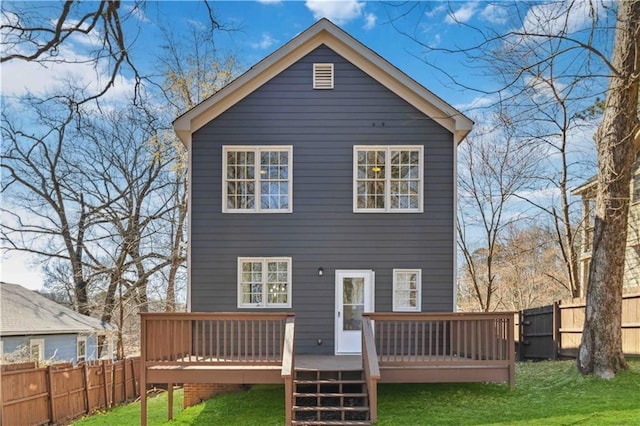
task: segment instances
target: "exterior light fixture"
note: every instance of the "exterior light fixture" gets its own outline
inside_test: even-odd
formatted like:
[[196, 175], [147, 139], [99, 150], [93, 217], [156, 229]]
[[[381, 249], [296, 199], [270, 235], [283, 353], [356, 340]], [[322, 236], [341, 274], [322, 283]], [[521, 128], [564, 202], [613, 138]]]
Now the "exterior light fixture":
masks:
[[323, 276], [324, 274], [324, 270], [321, 266], [319, 269], [318, 267], [318, 276]]

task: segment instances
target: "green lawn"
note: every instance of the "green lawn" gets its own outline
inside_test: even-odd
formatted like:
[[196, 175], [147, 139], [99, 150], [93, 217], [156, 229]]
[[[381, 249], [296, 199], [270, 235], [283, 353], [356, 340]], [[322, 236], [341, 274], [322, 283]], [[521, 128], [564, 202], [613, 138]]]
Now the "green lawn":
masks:
[[[579, 376], [573, 361], [518, 364], [516, 372], [516, 387], [513, 391], [505, 385], [481, 384], [429, 384], [379, 385], [378, 425], [565, 425], [640, 425], [640, 359], [630, 359], [631, 370], [621, 373], [611, 381]], [[282, 386], [256, 386], [245, 392], [221, 395], [187, 410], [181, 410], [182, 392], [176, 392], [174, 422], [166, 422], [167, 399], [165, 394], [149, 400], [149, 425], [235, 425], [250, 426], [283, 425], [284, 417]], [[73, 423], [78, 426], [109, 425], [134, 425], [139, 423], [140, 407], [139, 402], [119, 407], [108, 413], [95, 415]]]

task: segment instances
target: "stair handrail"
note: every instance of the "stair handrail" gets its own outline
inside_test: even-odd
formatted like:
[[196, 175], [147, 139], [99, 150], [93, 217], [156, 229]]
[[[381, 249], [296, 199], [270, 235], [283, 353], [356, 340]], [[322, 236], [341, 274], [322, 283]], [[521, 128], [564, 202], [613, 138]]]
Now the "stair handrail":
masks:
[[377, 383], [380, 378], [380, 372], [378, 358], [375, 343], [373, 329], [373, 321], [370, 317], [363, 316], [362, 327], [362, 360], [369, 401], [370, 420], [374, 423], [377, 421]]

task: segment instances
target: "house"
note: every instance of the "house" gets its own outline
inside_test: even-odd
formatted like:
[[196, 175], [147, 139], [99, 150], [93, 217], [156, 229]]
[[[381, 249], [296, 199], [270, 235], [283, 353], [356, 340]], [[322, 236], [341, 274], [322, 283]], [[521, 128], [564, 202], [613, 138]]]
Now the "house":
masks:
[[[630, 184], [630, 202], [628, 215], [627, 236], [627, 241], [625, 255], [625, 266], [623, 284], [625, 292], [640, 290], [640, 131], [635, 136], [634, 152], [635, 156], [635, 161], [632, 167], [632, 178]], [[581, 240], [581, 247], [579, 261], [581, 297], [585, 295], [592, 252], [593, 233], [595, 220], [595, 207], [597, 184], [595, 176], [572, 191], [573, 195], [580, 195], [583, 204], [581, 226], [582, 231]]]
[[[189, 383], [202, 391], [202, 398], [221, 384], [285, 383], [286, 424], [322, 424], [321, 420], [368, 424], [376, 419], [376, 382], [481, 381], [513, 381], [513, 314], [455, 314], [456, 147], [472, 129], [472, 121], [326, 19], [322, 19], [205, 101], [176, 119], [173, 127], [189, 152], [190, 194], [189, 206], [188, 293], [189, 314], [142, 314], [141, 387], [149, 383]], [[146, 399], [142, 400], [142, 423], [146, 423]], [[345, 407], [343, 401], [357, 401], [357, 406]], [[188, 384], [185, 395], [194, 393]]]
[[2, 282], [0, 286], [0, 349], [3, 359], [10, 358], [11, 353], [17, 357], [26, 356], [39, 361], [51, 360], [76, 362], [94, 360], [98, 358], [98, 336], [105, 336], [109, 345], [107, 353], [113, 353], [113, 340], [114, 326], [91, 317], [83, 315], [22, 286]]

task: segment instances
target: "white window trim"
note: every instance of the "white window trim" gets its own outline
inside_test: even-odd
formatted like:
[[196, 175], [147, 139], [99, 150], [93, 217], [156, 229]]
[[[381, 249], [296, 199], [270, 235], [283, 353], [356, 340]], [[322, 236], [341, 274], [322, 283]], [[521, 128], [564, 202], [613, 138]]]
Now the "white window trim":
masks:
[[[265, 308], [269, 309], [274, 308], [291, 308], [292, 282], [292, 257], [239, 257], [237, 265], [237, 308], [247, 308], [260, 309]], [[267, 303], [267, 293], [266, 276], [265, 274], [267, 262], [287, 262], [287, 304], [271, 304]], [[262, 281], [263, 287], [263, 292], [262, 303], [243, 303], [242, 278], [242, 264], [245, 262], [263, 262], [263, 269], [262, 267], [263, 274]]]
[[[424, 209], [424, 147], [421, 145], [354, 145], [353, 150], [353, 213], [423, 213]], [[385, 208], [358, 208], [357, 205], [358, 190], [357, 186], [358, 158], [357, 152], [363, 150], [367, 151], [376, 150], [385, 150], [388, 152], [392, 150], [419, 150], [419, 178], [420, 176], [418, 193], [419, 197], [418, 208], [414, 209], [406, 208], [391, 209], [391, 202], [391, 196], [389, 189], [391, 178], [391, 168], [388, 162], [390, 159], [390, 155], [385, 155]]]
[[31, 354], [31, 352], [33, 347], [35, 346], [39, 346], [39, 356], [38, 361], [44, 361], [45, 357], [45, 340], [41, 338], [39, 339], [30, 339], [29, 342], [29, 350]]
[[[228, 145], [222, 147], [222, 213], [293, 213], [293, 145], [262, 145], [258, 146], [254, 145], [250, 146], [244, 145]], [[284, 151], [288, 152], [288, 179], [287, 179], [289, 190], [288, 196], [289, 200], [287, 209], [261, 209], [260, 173], [256, 173], [256, 189], [254, 209], [232, 209], [227, 207], [227, 151], [252, 151], [258, 154], [262, 152], [279, 151]], [[255, 155], [255, 171], [259, 170], [260, 155]]]
[[[421, 312], [422, 286], [421, 269], [393, 269], [393, 288], [392, 292], [393, 304], [393, 312]], [[397, 273], [417, 273], [417, 294], [416, 307], [398, 306], [398, 302], [396, 298], [397, 282]]]
[[[86, 361], [87, 359], [88, 348], [87, 343], [88, 345], [88, 340], [86, 336], [77, 336], [76, 345], [76, 362], [82, 361]], [[79, 352], [79, 348], [80, 342], [84, 342], [84, 354], [81, 358], [81, 356]]]

